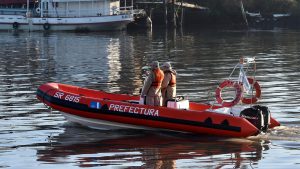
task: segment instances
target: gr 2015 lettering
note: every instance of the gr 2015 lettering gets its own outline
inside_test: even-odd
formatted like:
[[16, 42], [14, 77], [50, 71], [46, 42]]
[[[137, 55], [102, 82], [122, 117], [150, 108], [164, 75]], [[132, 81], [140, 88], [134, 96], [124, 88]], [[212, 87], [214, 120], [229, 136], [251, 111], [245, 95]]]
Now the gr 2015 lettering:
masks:
[[54, 95], [54, 97], [65, 100], [72, 102], [78, 103], [79, 101], [80, 103], [80, 96], [76, 96], [68, 94], [66, 95], [65, 93], [61, 92], [56, 92]]

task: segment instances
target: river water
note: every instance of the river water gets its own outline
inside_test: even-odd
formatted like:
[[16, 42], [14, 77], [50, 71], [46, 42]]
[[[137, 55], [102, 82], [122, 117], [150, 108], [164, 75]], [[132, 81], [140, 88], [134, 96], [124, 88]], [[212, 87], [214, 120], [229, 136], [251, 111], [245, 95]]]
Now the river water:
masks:
[[[92, 33], [82, 33], [0, 32], [0, 164], [0, 168], [21, 169], [41, 168], [45, 169], [72, 168], [291, 168], [300, 168], [300, 74], [299, 70], [300, 60], [300, 31], [294, 30], [273, 30], [267, 31], [251, 30], [247, 31], [233, 30], [209, 30], [187, 29], [180, 31], [172, 31], [161, 28], [152, 30]], [[170, 61], [178, 73], [177, 92], [193, 101], [208, 101], [220, 81], [227, 78], [241, 56], [248, 57], [256, 57], [257, 69], [255, 73], [257, 79], [262, 88], [262, 98], [258, 103], [269, 107], [274, 118], [281, 122], [281, 126], [271, 130], [266, 134], [243, 139], [210, 137], [189, 134], [162, 132], [127, 130], [103, 131], [89, 129], [66, 121], [59, 112], [49, 110], [36, 99], [36, 90], [39, 85], [48, 82], [57, 82], [113, 92], [137, 94], [142, 86], [142, 73], [141, 68], [156, 59], [161, 62]]]

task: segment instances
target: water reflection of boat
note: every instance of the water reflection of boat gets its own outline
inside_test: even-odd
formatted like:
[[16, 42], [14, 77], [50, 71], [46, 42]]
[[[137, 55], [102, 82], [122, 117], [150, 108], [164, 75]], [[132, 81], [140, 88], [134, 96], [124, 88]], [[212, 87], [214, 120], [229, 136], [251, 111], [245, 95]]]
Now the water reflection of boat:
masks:
[[49, 163], [70, 163], [84, 167], [91, 167], [108, 165], [118, 167], [134, 165], [139, 167], [154, 168], [160, 166], [165, 166], [162, 168], [175, 168], [181, 165], [177, 160], [201, 159], [212, 160], [212, 164], [216, 166], [235, 166], [239, 168], [242, 165], [251, 163], [260, 160], [262, 156], [262, 151], [268, 150], [267, 144], [263, 147], [259, 141], [255, 142], [243, 139], [239, 141], [220, 139], [213, 137], [201, 137], [193, 135], [178, 133], [159, 133], [130, 130], [120, 130], [113, 132], [101, 132], [84, 128], [66, 127], [66, 131], [58, 136], [53, 137], [51, 146], [38, 150], [38, 161], [43, 161]]
[[132, 7], [120, 7], [120, 1], [118, 0], [114, 1], [100, 0], [42, 0], [37, 3], [27, 0], [27, 9], [21, 8], [14, 8], [8, 9], [6, 8], [0, 9], [0, 30], [27, 30], [31, 31], [48, 30], [88, 30], [92, 31], [107, 30], [121, 30], [126, 28], [127, 24], [131, 22], [133, 19], [131, 10], [127, 10]]

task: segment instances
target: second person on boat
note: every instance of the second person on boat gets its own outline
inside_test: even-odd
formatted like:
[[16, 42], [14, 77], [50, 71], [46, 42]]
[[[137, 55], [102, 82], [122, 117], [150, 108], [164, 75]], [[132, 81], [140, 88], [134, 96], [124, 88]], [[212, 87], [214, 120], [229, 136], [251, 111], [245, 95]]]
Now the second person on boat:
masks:
[[165, 62], [162, 66], [161, 70], [162, 69], [164, 73], [164, 78], [162, 84], [162, 90], [163, 106], [167, 106], [167, 102], [168, 100], [172, 100], [176, 98], [176, 76], [177, 74], [175, 70], [174, 70], [169, 62]]

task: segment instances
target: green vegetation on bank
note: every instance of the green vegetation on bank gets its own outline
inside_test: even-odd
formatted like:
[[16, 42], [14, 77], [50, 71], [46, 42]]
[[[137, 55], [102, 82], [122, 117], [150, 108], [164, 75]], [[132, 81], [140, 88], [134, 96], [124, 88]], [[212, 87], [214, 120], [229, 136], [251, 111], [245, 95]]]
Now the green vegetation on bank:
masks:
[[[169, 24], [173, 22], [173, 17], [177, 16], [177, 24], [182, 21], [182, 25], [201, 25], [201, 27], [217, 27], [224, 26], [242, 28], [251, 26], [258, 27], [291, 27], [300, 28], [300, 0], [183, 0], [185, 2], [203, 7], [201, 10], [193, 8], [186, 7], [182, 10], [180, 10], [180, 6], [175, 7], [176, 15], [171, 14], [174, 10], [172, 4], [172, 0], [168, 0], [167, 10], [168, 14], [167, 19], [163, 17], [166, 12], [164, 6], [161, 4], [139, 4], [139, 7], [145, 9], [152, 18], [151, 18], [154, 24], [163, 24], [167, 23]], [[181, 0], [174, 0], [178, 2], [181, 2]]]
[[212, 24], [243, 24], [245, 21], [243, 17], [242, 10], [241, 6], [243, 6], [244, 11], [251, 13], [260, 13], [262, 17], [272, 18], [273, 14], [289, 14], [291, 17], [287, 18], [284, 24], [287, 25], [296, 25], [300, 26], [300, 0], [241, 0], [192, 0], [202, 6], [209, 7], [209, 13], [207, 17], [211, 21], [205, 23]]
[[[242, 0], [245, 10], [245, 11], [254, 12], [261, 12], [259, 13], [264, 14], [285, 13], [289, 13], [293, 15], [300, 15], [300, 0]], [[211, 9], [214, 15], [234, 14], [240, 13], [241, 11], [240, 4], [241, 6], [241, 0], [201, 0], [199, 1], [198, 1], [201, 5], [206, 6]]]

